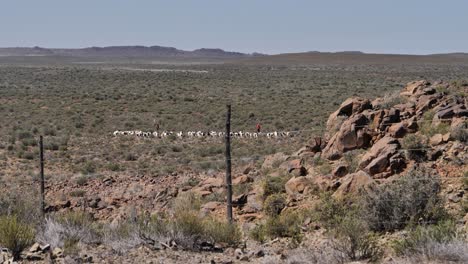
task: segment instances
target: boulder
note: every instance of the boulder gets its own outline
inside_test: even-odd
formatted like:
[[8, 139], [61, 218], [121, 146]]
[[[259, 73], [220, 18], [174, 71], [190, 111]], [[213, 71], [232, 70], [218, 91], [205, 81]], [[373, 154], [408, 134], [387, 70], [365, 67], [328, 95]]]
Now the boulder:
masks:
[[397, 123], [392, 125], [388, 128], [388, 132], [390, 136], [396, 138], [400, 138], [404, 137], [407, 133], [408, 131], [404, 123]]
[[247, 203], [248, 199], [248, 195], [246, 194], [243, 194], [233, 197], [232, 201], [232, 205], [235, 207], [241, 207], [245, 205]]
[[236, 185], [248, 183], [253, 182], [253, 179], [247, 175], [241, 175], [233, 179], [232, 184]]
[[205, 187], [203, 188], [205, 189], [209, 189], [214, 187], [215, 188], [223, 187], [224, 185], [224, 180], [221, 178], [207, 178], [198, 185]]
[[52, 254], [52, 258], [54, 259], [63, 257], [63, 250], [60, 248], [57, 247], [53, 249]]
[[343, 116], [348, 117], [356, 113], [359, 113], [366, 109], [372, 109], [372, 106], [370, 100], [357, 97], [353, 97], [355, 98], [349, 98], [345, 100], [335, 112], [331, 114], [327, 122], [327, 129], [330, 130], [334, 127], [339, 116]]
[[429, 142], [432, 146], [436, 146], [442, 144], [444, 142], [443, 137], [443, 135], [441, 134], [437, 134], [433, 135], [430, 139]]
[[368, 120], [363, 114], [358, 114], [351, 117], [345, 121], [342, 125], [340, 129], [330, 140], [327, 145], [322, 152], [324, 157], [330, 160], [335, 160], [340, 158], [344, 152], [355, 149], [368, 147], [372, 139], [372, 136], [370, 132], [366, 127]]
[[333, 176], [338, 177], [342, 177], [348, 174], [348, 168], [347, 166], [343, 164], [340, 164], [334, 168], [332, 172]]
[[287, 194], [291, 195], [292, 196], [303, 193], [312, 183], [311, 179], [308, 177], [292, 177], [287, 183], [286, 181], [285, 187]]
[[291, 173], [295, 176], [303, 176], [307, 175], [307, 170], [303, 165], [304, 162], [303, 159], [296, 159], [288, 161], [287, 161], [281, 165], [280, 164], [280, 168], [284, 169], [288, 172], [286, 173]]
[[333, 196], [337, 198], [342, 198], [348, 194], [353, 193], [353, 194], [357, 194], [360, 190], [368, 188], [368, 186], [375, 182], [374, 181], [366, 172], [362, 171], [358, 171], [358, 172], [351, 174], [349, 174], [342, 178], [340, 180], [341, 183], [337, 190], [334, 192]]
[[213, 201], [207, 203], [202, 206], [202, 210], [206, 212], [213, 211], [214, 211], [222, 207], [223, 204], [219, 202]]
[[398, 140], [389, 136], [386, 136], [381, 139], [375, 143], [369, 151], [363, 155], [359, 164], [359, 168], [360, 168], [371, 175], [374, 175], [386, 171], [391, 164], [390, 160], [392, 156], [396, 154], [400, 146]]
[[419, 94], [424, 94], [423, 90], [431, 84], [428, 81], [424, 80], [418, 80], [420, 81], [415, 81], [408, 83], [404, 89], [400, 92], [400, 96], [405, 96], [407, 97]]

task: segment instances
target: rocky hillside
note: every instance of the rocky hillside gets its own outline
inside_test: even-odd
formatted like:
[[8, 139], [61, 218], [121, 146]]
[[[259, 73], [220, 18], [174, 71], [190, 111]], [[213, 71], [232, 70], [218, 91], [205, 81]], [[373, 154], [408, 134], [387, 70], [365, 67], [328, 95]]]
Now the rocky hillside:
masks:
[[[395, 94], [373, 100], [358, 98], [349, 98], [330, 116], [327, 123], [328, 133], [324, 140], [316, 141], [314, 145], [304, 147], [296, 153], [298, 158], [290, 162], [289, 168], [299, 170], [307, 176], [292, 178], [287, 184], [294, 186], [301, 182], [310, 182], [318, 184], [323, 188], [334, 191], [337, 195], [359, 190], [365, 186], [376, 182], [380, 182], [402, 173], [415, 166], [428, 166], [440, 170], [440, 174], [447, 177], [461, 175], [467, 168], [465, 162], [467, 158], [467, 119], [468, 115], [466, 94], [468, 87], [462, 87], [460, 91], [446, 83], [430, 83], [424, 80], [410, 83], [400, 94]], [[313, 164], [306, 161], [323, 158], [331, 165], [330, 174], [322, 175]], [[448, 160], [460, 164], [454, 168], [447, 167]]]

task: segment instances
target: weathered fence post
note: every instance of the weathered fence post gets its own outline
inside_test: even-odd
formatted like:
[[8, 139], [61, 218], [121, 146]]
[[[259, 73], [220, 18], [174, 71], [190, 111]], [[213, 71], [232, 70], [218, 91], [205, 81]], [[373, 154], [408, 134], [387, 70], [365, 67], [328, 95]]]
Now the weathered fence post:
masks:
[[39, 142], [40, 152], [40, 181], [41, 187], [40, 185], [41, 204], [41, 212], [44, 217], [45, 213], [45, 187], [44, 168], [44, 158], [43, 141], [43, 137], [41, 134]]
[[226, 128], [226, 133], [225, 138], [226, 148], [225, 152], [226, 162], [226, 176], [227, 198], [227, 216], [229, 223], [232, 223], [233, 219], [232, 206], [232, 189], [231, 166], [231, 138], [230, 134], [231, 110], [231, 104], [227, 105]]

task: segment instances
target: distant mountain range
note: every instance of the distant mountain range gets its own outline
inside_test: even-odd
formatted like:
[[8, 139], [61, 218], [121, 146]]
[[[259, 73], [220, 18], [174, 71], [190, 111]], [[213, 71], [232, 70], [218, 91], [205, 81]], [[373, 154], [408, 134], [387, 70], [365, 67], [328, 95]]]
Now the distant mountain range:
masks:
[[173, 47], [153, 46], [110, 46], [106, 47], [94, 47], [71, 49], [32, 47], [22, 47], [0, 48], [0, 57], [11, 56], [42, 56], [96, 58], [126, 58], [159, 59], [219, 59], [228, 61], [257, 64], [359, 64], [363, 63], [380, 64], [445, 63], [457, 63], [468, 64], [468, 53], [454, 53], [419, 55], [393, 54], [375, 54], [358, 51], [325, 52], [313, 51], [298, 53], [288, 53], [272, 55], [266, 55], [258, 53], [249, 54], [237, 52], [225, 51], [221, 49], [214, 48], [204, 48], [191, 51], [181, 50]]
[[154, 46], [110, 46], [106, 47], [93, 47], [74, 49], [69, 49], [33, 47], [32, 48], [24, 47], [0, 48], [0, 56], [60, 56], [83, 57], [129, 57], [160, 58], [194, 58], [198, 57], [209, 58], [244, 58], [258, 56], [262, 56], [262, 54], [257, 53], [249, 54], [225, 51], [221, 49], [211, 49], [205, 48], [188, 51], [177, 49], [172, 47]]

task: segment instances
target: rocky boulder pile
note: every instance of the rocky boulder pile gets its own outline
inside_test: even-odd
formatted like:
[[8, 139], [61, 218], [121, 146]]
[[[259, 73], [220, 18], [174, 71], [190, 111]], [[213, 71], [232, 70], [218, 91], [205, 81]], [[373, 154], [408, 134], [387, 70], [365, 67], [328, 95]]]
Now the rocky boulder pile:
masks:
[[[294, 174], [286, 186], [288, 195], [300, 194], [308, 189], [307, 184], [314, 184], [322, 189], [333, 190], [337, 196], [351, 192], [355, 192], [376, 182], [402, 172], [416, 163], [425, 162], [439, 162], [452, 159], [466, 160], [468, 150], [467, 146], [468, 112], [466, 93], [468, 92], [468, 87], [457, 87], [445, 82], [431, 83], [425, 80], [408, 83], [401, 92], [371, 101], [371, 100], [355, 97], [345, 100], [335, 112], [331, 114], [327, 122], [327, 132], [322, 139], [315, 138], [313, 146], [306, 146], [290, 157], [281, 157], [288, 172]], [[306, 162], [306, 160], [322, 160], [331, 170], [320, 170], [316, 162]], [[409, 153], [419, 152], [421, 156], [418, 161]]]

